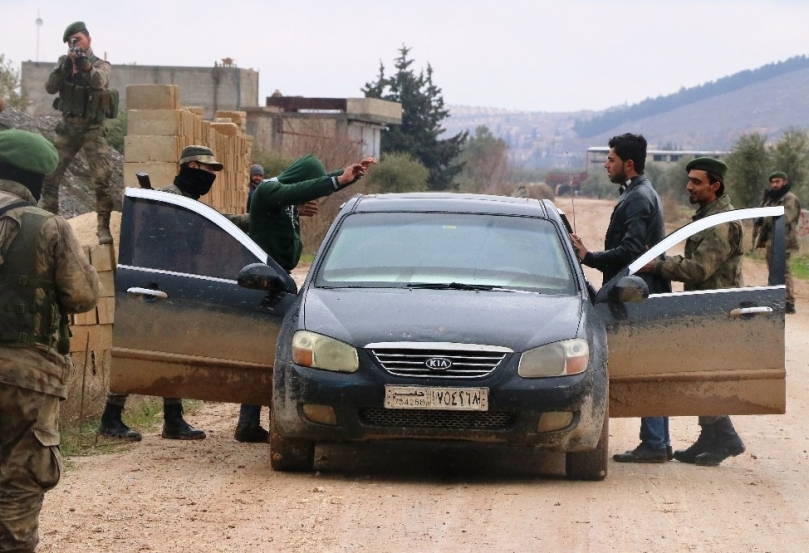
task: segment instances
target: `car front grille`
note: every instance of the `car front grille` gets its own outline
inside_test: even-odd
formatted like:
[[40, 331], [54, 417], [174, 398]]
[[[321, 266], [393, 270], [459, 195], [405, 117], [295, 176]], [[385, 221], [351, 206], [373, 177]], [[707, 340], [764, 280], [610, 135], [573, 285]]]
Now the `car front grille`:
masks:
[[369, 351], [382, 368], [392, 375], [408, 377], [452, 378], [480, 378], [491, 374], [500, 364], [510, 351], [505, 348], [478, 346], [466, 346], [466, 349], [445, 346], [432, 348], [424, 347], [397, 347], [370, 347]]
[[433, 410], [409, 410], [374, 408], [367, 408], [360, 411], [360, 418], [364, 424], [373, 426], [407, 428], [435, 428], [479, 430], [503, 430], [508, 428], [514, 423], [514, 414], [502, 412], [477, 412]]

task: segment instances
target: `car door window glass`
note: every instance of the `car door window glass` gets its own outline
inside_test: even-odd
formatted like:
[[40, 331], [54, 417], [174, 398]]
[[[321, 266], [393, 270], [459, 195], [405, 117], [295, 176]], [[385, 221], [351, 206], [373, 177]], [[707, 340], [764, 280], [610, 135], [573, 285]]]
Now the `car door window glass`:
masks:
[[139, 267], [234, 280], [245, 265], [260, 261], [235, 238], [213, 222], [193, 211], [179, 206], [148, 200], [139, 200], [134, 203], [133, 217], [135, 246], [133, 250], [133, 265]]
[[349, 285], [404, 286], [415, 284], [438, 284], [456, 282], [473, 285], [487, 285], [566, 294], [575, 293], [575, 284], [572, 271], [553, 223], [541, 219], [477, 214], [415, 213], [373, 213], [349, 215], [341, 225], [317, 278], [318, 285], [329, 286]]

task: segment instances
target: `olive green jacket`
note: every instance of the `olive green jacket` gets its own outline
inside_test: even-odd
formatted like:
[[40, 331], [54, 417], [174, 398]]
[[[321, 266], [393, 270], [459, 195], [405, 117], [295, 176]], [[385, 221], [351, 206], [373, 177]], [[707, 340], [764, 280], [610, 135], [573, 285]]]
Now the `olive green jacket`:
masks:
[[[685, 291], [743, 287], [742, 269], [743, 249], [743, 228], [739, 220], [714, 226], [689, 237], [686, 242], [684, 256], [673, 256], [657, 262], [653, 272], [669, 280], [683, 282]], [[698, 210], [693, 217], [694, 221], [716, 214], [734, 210], [727, 195], [723, 195], [710, 204]]]
[[[60, 216], [53, 216], [48, 218], [42, 226], [36, 261], [36, 274], [55, 283], [57, 300], [66, 313], [79, 313], [91, 310], [98, 302], [100, 283], [95, 269], [91, 266], [69, 224]], [[72, 364], [69, 357], [58, 353], [56, 349], [40, 344], [17, 346], [0, 343], [0, 382], [63, 398], [67, 397], [67, 383]], [[0, 217], [0, 264], [4, 263], [3, 256], [20, 230], [22, 213], [36, 208], [36, 201], [27, 188], [14, 181], [0, 180], [0, 208], [25, 200], [30, 205], [11, 209]]]
[[[797, 233], [801, 211], [801, 206], [798, 198], [793, 192], [788, 192], [776, 201], [768, 197], [763, 203], [761, 207], [766, 207], [783, 206], [785, 211], [784, 215], [785, 219], [786, 235], [786, 249], [790, 252], [799, 251], [799, 246]], [[759, 247], [765, 247], [772, 238], [773, 218], [767, 217], [762, 222], [759, 238]]]

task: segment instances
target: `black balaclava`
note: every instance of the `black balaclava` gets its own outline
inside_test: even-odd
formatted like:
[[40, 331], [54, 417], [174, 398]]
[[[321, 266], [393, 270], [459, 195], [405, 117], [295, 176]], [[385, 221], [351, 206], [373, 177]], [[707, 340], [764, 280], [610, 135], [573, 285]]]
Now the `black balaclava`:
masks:
[[181, 168], [179, 174], [174, 178], [174, 183], [182, 192], [196, 200], [209, 192], [216, 178], [216, 173], [211, 173], [202, 169], [192, 168], [186, 163]]
[[37, 201], [39, 201], [45, 177], [44, 174], [27, 171], [18, 167], [4, 163], [0, 163], [0, 179], [10, 180], [21, 184], [29, 190]]

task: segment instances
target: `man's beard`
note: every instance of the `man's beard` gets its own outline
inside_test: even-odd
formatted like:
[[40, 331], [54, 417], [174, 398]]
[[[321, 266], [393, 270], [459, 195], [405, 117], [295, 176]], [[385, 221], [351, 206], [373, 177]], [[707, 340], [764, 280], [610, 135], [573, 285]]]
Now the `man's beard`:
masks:
[[611, 177], [610, 180], [612, 183], [619, 184], [625, 184], [628, 179], [627, 178], [626, 173], [622, 171], [622, 172], [616, 174]]

